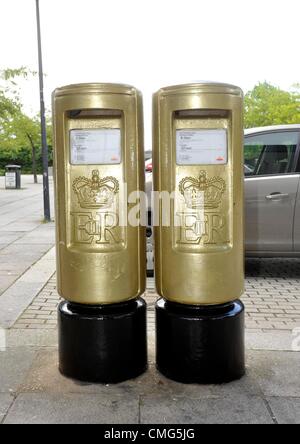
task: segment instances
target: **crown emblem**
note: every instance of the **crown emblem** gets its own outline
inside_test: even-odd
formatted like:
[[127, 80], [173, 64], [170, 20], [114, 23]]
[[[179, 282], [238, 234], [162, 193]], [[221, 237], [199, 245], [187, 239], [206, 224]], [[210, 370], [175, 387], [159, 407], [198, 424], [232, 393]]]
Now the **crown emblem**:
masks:
[[77, 196], [81, 208], [92, 209], [108, 208], [112, 206], [115, 196], [119, 191], [119, 184], [118, 180], [113, 177], [106, 177], [102, 179], [100, 177], [99, 170], [94, 170], [92, 173], [92, 178], [80, 177], [74, 180], [73, 185], [73, 189]]
[[224, 180], [220, 177], [215, 177], [208, 179], [206, 171], [201, 171], [198, 178], [191, 177], [187, 177], [181, 180], [179, 185], [179, 189], [180, 193], [184, 196], [187, 207], [191, 209], [201, 209], [205, 208], [210, 209], [218, 208], [221, 202], [222, 196], [226, 189], [226, 184]]

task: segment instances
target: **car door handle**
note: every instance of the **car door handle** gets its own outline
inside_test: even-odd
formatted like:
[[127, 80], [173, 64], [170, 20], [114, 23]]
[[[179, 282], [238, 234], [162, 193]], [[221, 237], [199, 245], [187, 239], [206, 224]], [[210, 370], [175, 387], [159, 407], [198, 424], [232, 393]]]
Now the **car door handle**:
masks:
[[279, 200], [284, 199], [289, 197], [289, 194], [283, 193], [273, 193], [271, 194], [266, 196], [266, 199], [269, 200]]

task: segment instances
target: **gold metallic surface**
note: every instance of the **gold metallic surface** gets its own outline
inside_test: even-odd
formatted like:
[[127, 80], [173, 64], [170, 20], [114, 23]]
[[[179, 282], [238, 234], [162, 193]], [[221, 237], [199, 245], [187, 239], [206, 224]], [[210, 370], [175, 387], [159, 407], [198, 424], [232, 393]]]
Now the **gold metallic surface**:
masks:
[[[202, 305], [211, 305], [220, 304], [239, 299], [244, 289], [244, 209], [243, 188], [244, 184], [243, 159], [243, 93], [239, 88], [231, 85], [207, 83], [174, 86], [161, 89], [153, 97], [153, 111], [154, 191], [177, 192], [175, 200], [171, 201], [171, 228], [162, 224], [162, 204], [159, 208], [160, 226], [155, 228], [155, 267], [157, 291], [165, 299], [183, 304]], [[227, 130], [228, 160], [227, 164], [200, 165], [177, 165], [176, 160], [176, 130], [223, 129]]]
[[[116, 303], [133, 299], [144, 293], [146, 277], [145, 228], [128, 226], [120, 222], [135, 204], [127, 204], [127, 196], [137, 190], [144, 191], [144, 163], [142, 98], [140, 92], [131, 86], [111, 84], [83, 84], [69, 86], [57, 89], [53, 94], [53, 111], [55, 158], [56, 235], [58, 292], [65, 299], [77, 303], [98, 305]], [[121, 164], [100, 165], [71, 164], [70, 151], [70, 130], [82, 130], [121, 129]], [[126, 199], [121, 199], [124, 194]]]

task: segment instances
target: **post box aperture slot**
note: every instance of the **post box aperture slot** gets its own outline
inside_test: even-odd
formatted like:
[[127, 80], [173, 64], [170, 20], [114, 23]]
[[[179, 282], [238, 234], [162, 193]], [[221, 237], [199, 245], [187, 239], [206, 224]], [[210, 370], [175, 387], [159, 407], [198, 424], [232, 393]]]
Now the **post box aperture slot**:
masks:
[[83, 118], [100, 117], [98, 118], [105, 117], [117, 117], [122, 118], [122, 114], [123, 114], [121, 110], [113, 109], [74, 109], [76, 110], [71, 110], [67, 112], [67, 117], [71, 119], [78, 118], [78, 119]]

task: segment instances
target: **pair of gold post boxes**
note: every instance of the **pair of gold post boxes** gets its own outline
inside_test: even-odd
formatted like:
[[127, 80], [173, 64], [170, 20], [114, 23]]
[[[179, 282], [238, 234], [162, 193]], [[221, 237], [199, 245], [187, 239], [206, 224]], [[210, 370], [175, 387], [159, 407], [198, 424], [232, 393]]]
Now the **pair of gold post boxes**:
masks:
[[[156, 288], [161, 297], [156, 306], [156, 345], [157, 367], [166, 376], [181, 382], [215, 383], [233, 380], [244, 375], [244, 308], [239, 299], [243, 291], [244, 280], [243, 221], [243, 122], [242, 117], [243, 95], [240, 89], [230, 85], [211, 83], [198, 83], [165, 88], [154, 95], [153, 108], [153, 139], [155, 266]], [[146, 232], [143, 214], [145, 207], [141, 203], [145, 189], [142, 98], [140, 92], [131, 86], [112, 84], [82, 84], [57, 89], [53, 95], [55, 160], [57, 265], [58, 292], [64, 300], [59, 307], [59, 359], [61, 373], [74, 378], [94, 382], [118, 382], [141, 375], [147, 368], [146, 305], [142, 297], [146, 287]]]

